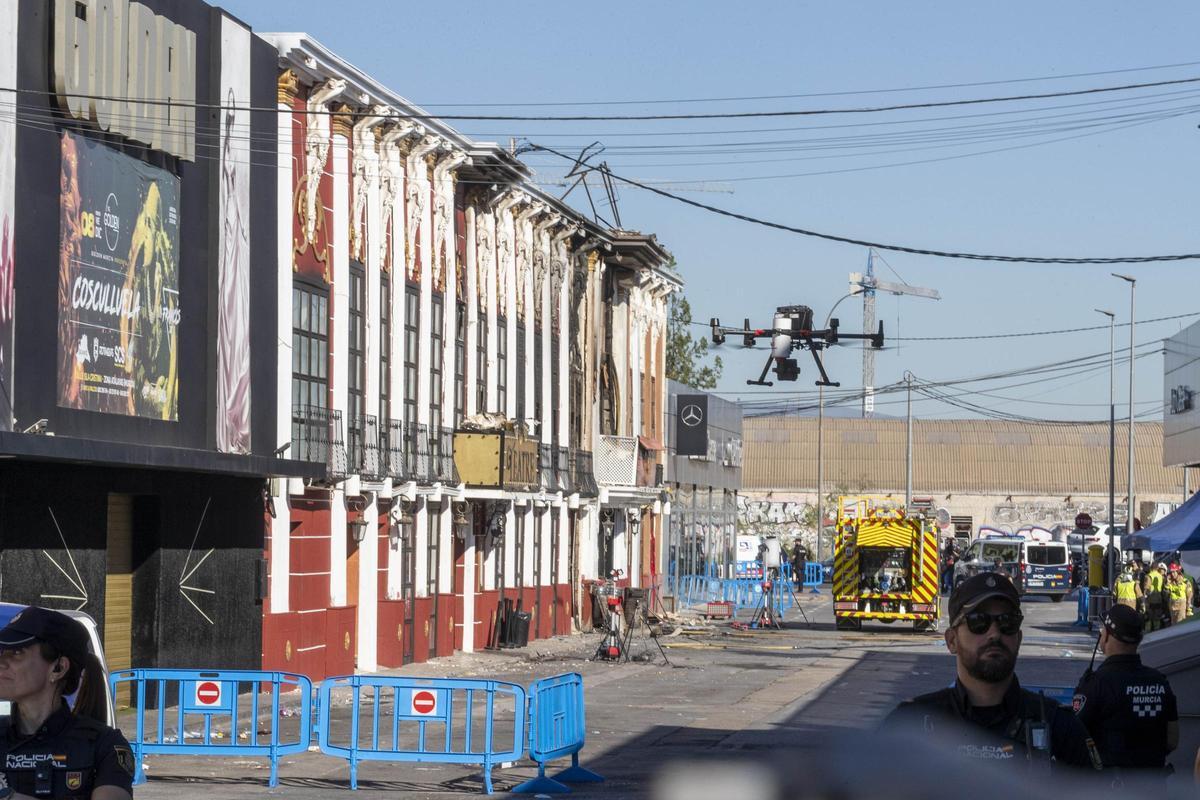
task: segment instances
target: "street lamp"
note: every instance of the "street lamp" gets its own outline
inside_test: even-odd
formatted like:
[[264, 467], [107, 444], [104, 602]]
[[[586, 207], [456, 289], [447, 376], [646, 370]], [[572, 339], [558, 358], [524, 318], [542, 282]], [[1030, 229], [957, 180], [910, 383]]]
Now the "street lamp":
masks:
[[1126, 533], [1131, 535], [1134, 531], [1134, 520], [1136, 507], [1134, 490], [1135, 486], [1134, 431], [1134, 381], [1135, 359], [1134, 353], [1135, 333], [1135, 301], [1136, 279], [1130, 276], [1116, 273], [1112, 275], [1129, 283], [1130, 289], [1130, 327], [1129, 350], [1128, 445], [1128, 481], [1127, 518]]
[[1110, 324], [1110, 410], [1109, 433], [1109, 488], [1108, 545], [1106, 549], [1110, 591], [1114, 589], [1116, 580], [1116, 550], [1112, 546], [1112, 536], [1115, 529], [1114, 518], [1115, 492], [1115, 331], [1115, 315], [1112, 311], [1101, 309], [1094, 310], [1108, 317]]

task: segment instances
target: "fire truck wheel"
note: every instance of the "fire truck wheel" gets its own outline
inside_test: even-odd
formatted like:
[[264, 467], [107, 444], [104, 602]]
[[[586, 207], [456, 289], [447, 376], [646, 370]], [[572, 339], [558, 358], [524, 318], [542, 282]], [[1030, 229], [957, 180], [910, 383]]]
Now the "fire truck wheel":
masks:
[[935, 629], [934, 623], [928, 620], [915, 620], [913, 624], [915, 632], [927, 632]]

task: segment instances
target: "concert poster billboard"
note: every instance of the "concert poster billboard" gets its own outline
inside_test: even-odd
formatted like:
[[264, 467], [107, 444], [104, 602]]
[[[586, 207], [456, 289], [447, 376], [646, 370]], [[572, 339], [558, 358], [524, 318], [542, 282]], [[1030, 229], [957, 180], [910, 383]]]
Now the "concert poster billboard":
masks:
[[178, 422], [178, 336], [181, 310], [179, 288], [180, 180], [174, 175], [84, 137], [64, 132], [61, 136], [60, 219], [58, 305], [58, 402], [61, 407]]

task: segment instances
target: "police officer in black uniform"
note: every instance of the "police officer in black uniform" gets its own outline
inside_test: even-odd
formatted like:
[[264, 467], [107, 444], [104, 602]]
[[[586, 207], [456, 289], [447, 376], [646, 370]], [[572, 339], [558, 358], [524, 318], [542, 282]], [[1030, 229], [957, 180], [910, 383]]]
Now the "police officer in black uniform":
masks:
[[[89, 652], [89, 636], [81, 623], [65, 614], [31, 606], [17, 614], [0, 633], [0, 699], [12, 701], [12, 717], [0, 727], [0, 746], [4, 753], [0, 785], [0, 800], [35, 798], [85, 798], [89, 800], [131, 800], [134, 760], [128, 743], [121, 733], [107, 726], [107, 700], [104, 671], [97, 657]], [[64, 698], [78, 692], [72, 709]]]
[[1022, 638], [1019, 594], [1007, 576], [987, 571], [967, 579], [954, 589], [949, 602], [949, 626], [944, 635], [946, 645], [957, 661], [957, 679], [954, 686], [901, 703], [884, 722], [883, 730], [903, 735], [931, 735], [960, 757], [991, 763], [1005, 769], [1047, 772], [1054, 763], [1095, 770], [1101, 767], [1099, 756], [1085, 729], [1068, 708], [1021, 688], [1013, 671]]
[[1137, 652], [1144, 628], [1143, 616], [1133, 609], [1122, 605], [1113, 605], [1103, 619], [1098, 645], [1106, 657], [1099, 668], [1085, 673], [1075, 691], [1073, 706], [1079, 720], [1084, 723], [1096, 743], [1105, 767], [1120, 771], [1123, 780], [1166, 775], [1166, 758], [1179, 744], [1179, 727], [1176, 698], [1166, 677], [1157, 670], [1143, 665]]

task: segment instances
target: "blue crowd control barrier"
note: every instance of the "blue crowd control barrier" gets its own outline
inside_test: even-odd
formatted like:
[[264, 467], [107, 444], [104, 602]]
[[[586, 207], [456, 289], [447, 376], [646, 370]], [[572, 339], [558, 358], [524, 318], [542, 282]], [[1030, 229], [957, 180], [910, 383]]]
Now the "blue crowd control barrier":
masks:
[[[357, 772], [359, 761], [405, 761], [480, 765], [486, 793], [493, 793], [491, 770], [496, 764], [519, 761], [526, 747], [526, 691], [519, 685], [496, 681], [362, 675], [326, 678], [319, 687], [317, 735], [320, 752], [349, 761], [351, 789], [357, 789]], [[339, 736], [332, 729], [331, 708], [342, 705], [346, 694], [351, 713], [350, 728]], [[390, 702], [390, 713], [383, 709]]]
[[1064, 706], [1071, 708], [1075, 692], [1074, 688], [1061, 686], [1040, 686], [1022, 685], [1022, 688], [1035, 693], [1043, 694], [1047, 699], [1051, 699]]
[[[136, 720], [135, 735], [129, 738], [135, 761], [134, 785], [144, 783], [143, 756], [151, 754], [226, 757], [264, 757], [270, 760], [269, 786], [278, 785], [278, 761], [283, 756], [305, 752], [311, 741], [311, 680], [306, 676], [288, 673], [260, 671], [210, 671], [155, 669], [133, 669], [110, 674], [110, 687], [115, 697], [120, 684], [130, 684]], [[301, 701], [295, 716], [280, 718], [280, 692], [299, 689]], [[260, 686], [270, 684], [269, 717], [259, 695]], [[153, 702], [154, 722], [147, 725], [147, 701]], [[166, 711], [172, 702], [176, 707], [171, 715]], [[259, 729], [264, 723], [270, 728], [264, 732]], [[282, 726], [288, 727], [286, 740]], [[201, 726], [194, 732], [189, 726]]]
[[1077, 618], [1073, 625], [1075, 627], [1089, 627], [1089, 586], [1082, 584], [1077, 589], [1078, 596], [1077, 605]]
[[[579, 673], [568, 673], [539, 680], [530, 685], [528, 693], [529, 711], [529, 757], [538, 764], [538, 776], [515, 787], [513, 793], [534, 794], [570, 792], [567, 783], [602, 782], [604, 778], [579, 765], [579, 754], [585, 744], [586, 736], [583, 678]], [[572, 761], [571, 766], [551, 778], [546, 776], [547, 762], [570, 755]]]
[[806, 562], [803, 586], [808, 587], [813, 587], [817, 589], [823, 584], [823, 568], [821, 564], [817, 562]]

